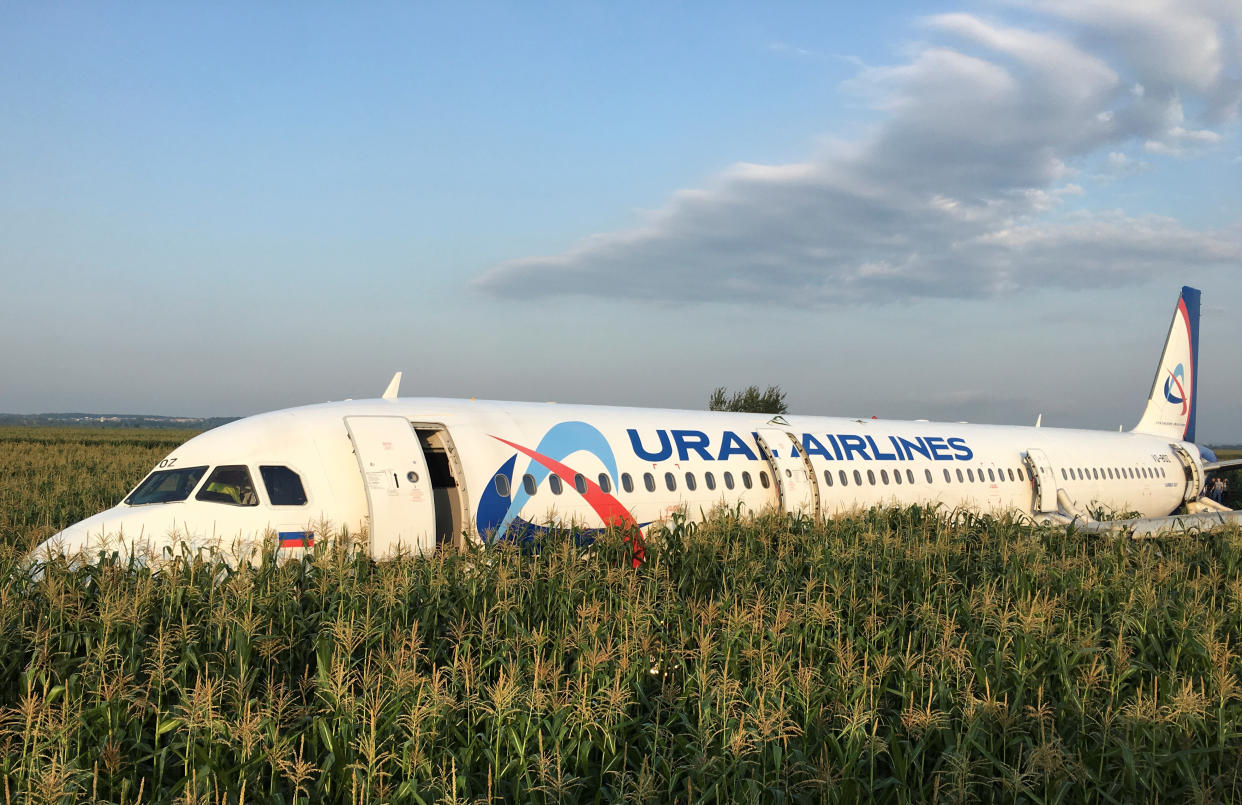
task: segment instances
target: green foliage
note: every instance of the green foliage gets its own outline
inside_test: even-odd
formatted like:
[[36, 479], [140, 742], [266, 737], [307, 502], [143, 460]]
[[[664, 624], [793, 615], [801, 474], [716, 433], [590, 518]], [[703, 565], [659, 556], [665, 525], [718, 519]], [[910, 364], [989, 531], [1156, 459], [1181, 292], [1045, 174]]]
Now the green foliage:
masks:
[[[0, 786], [13, 801], [211, 802], [654, 801], [714, 802], [995, 801], [1239, 801], [1242, 795], [1242, 664], [1236, 644], [1242, 625], [1242, 533], [1139, 542], [1057, 529], [1036, 529], [1003, 519], [914, 508], [871, 511], [831, 521], [720, 511], [696, 525], [678, 514], [648, 537], [646, 565], [634, 572], [620, 536], [606, 536], [585, 552], [569, 533], [523, 549], [508, 545], [374, 563], [346, 535], [323, 533], [308, 557], [279, 562], [274, 546], [255, 565], [238, 569], [186, 556], [150, 568], [111, 559], [92, 567], [25, 563], [21, 533], [0, 548]], [[123, 453], [100, 445], [77, 448], [104, 472], [122, 475]], [[129, 487], [148, 465], [116, 484]]]
[[788, 413], [785, 394], [778, 386], [768, 386], [762, 393], [757, 386], [752, 385], [730, 395], [724, 386], [716, 388], [709, 397], [708, 410], [722, 411], [777, 414]]
[[0, 536], [0, 543], [35, 545], [62, 528], [119, 502], [162, 458], [193, 435], [194, 431], [78, 428], [0, 427]]

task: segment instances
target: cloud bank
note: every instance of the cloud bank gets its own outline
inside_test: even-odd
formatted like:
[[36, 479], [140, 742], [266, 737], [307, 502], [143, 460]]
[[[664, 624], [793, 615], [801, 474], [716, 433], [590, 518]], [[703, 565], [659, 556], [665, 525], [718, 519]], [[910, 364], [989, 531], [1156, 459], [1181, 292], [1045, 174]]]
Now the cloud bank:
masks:
[[1076, 166], [1097, 157], [1102, 170], [1113, 176], [1131, 175], [1149, 164], [1124, 151], [1189, 158], [1222, 143], [1221, 129], [1236, 122], [1242, 97], [1242, 7], [1229, 3], [1067, 2], [1032, 7], [1046, 24], [1041, 30], [1014, 27], [968, 14], [943, 14], [923, 20], [931, 39], [903, 65], [863, 68], [847, 87], [884, 112], [883, 121], [863, 140], [836, 145], [807, 163], [779, 165], [736, 164], [704, 188], [679, 191], [637, 229], [592, 235], [560, 255], [519, 258], [497, 265], [474, 280], [474, 288], [500, 297], [525, 298], [572, 294], [654, 300], [742, 301], [814, 306], [945, 297], [979, 297], [1041, 287], [1077, 288], [1143, 281], [1162, 272], [1242, 262], [1242, 228], [1200, 231], [1169, 217], [1130, 215], [1117, 210], [1064, 212], [1065, 200], [1086, 192], [1075, 181]]

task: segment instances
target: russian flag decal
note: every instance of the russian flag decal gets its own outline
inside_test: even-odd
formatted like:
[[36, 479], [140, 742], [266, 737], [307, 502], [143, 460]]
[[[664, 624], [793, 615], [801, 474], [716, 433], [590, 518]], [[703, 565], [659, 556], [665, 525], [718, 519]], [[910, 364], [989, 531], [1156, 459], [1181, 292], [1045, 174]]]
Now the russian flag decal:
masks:
[[280, 548], [310, 548], [313, 544], [313, 532], [309, 531], [291, 531], [278, 533]]

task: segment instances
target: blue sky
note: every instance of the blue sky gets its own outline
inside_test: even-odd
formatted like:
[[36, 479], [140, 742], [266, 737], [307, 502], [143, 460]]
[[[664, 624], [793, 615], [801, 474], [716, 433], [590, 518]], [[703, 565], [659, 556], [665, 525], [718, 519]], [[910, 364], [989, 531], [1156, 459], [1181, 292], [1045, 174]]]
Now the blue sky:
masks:
[[1242, 441], [1242, 154], [1237, 127], [1242, 86], [1242, 12], [1235, 2], [862, 4], [266, 4], [9, 4], [0, 8], [0, 268], [5, 293], [0, 410], [239, 415], [312, 401], [378, 395], [395, 369], [405, 371], [404, 394], [700, 407], [715, 385], [782, 384], [797, 412], [1024, 423], [1113, 428], [1137, 421], [1178, 288], [1196, 284], [1204, 292], [1200, 432], [1207, 441]]

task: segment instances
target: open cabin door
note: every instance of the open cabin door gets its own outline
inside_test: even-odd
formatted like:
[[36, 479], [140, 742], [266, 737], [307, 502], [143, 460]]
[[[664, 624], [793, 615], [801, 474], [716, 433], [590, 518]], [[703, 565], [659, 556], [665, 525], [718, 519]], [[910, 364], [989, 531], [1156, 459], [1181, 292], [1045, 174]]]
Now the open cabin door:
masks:
[[1183, 501], [1188, 503], [1197, 499], [1201, 496], [1205, 483], [1205, 479], [1199, 462], [1180, 444], [1171, 443], [1170, 447], [1183, 466], [1186, 482], [1183, 497]]
[[421, 445], [428, 469], [436, 522], [435, 535], [437, 545], [451, 544], [460, 548], [469, 535], [474, 534], [474, 527], [468, 515], [468, 499], [464, 473], [459, 454], [445, 424], [430, 422], [413, 422], [412, 426]]
[[779, 429], [765, 428], [755, 432], [756, 441], [774, 476], [781, 510], [790, 513], [798, 513], [814, 516], [819, 512], [819, 493], [817, 480], [808, 456], [804, 453], [793, 434]]
[[429, 554], [436, 548], [436, 523], [431, 478], [419, 439], [410, 423], [401, 416], [351, 416], [343, 418], [356, 455], [366, 492], [370, 519], [370, 544], [372, 557], [378, 559], [389, 557], [401, 551]]
[[1057, 512], [1059, 508], [1057, 492], [1058, 488], [1053, 468], [1049, 459], [1042, 450], [1032, 448], [1028, 450], [1023, 460], [1034, 479], [1035, 484], [1032, 514], [1048, 512]]

